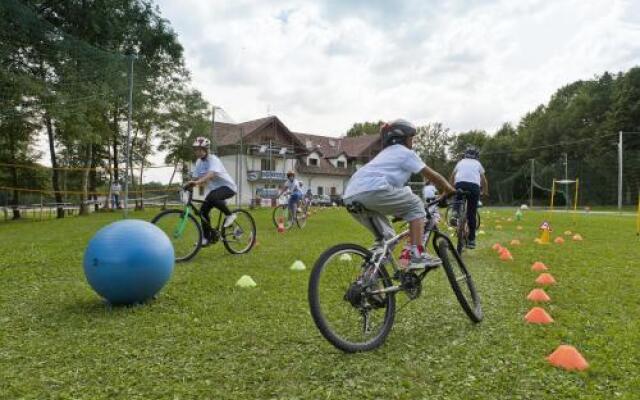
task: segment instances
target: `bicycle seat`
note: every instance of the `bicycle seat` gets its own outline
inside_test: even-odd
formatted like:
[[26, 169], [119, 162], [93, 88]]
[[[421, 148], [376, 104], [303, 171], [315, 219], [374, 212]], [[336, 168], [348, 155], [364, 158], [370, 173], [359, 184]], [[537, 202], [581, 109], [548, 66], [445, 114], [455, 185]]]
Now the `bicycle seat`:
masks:
[[368, 211], [367, 210], [362, 203], [358, 202], [353, 202], [351, 203], [346, 205], [346, 208], [348, 212], [356, 214], [362, 213], [366, 211]]

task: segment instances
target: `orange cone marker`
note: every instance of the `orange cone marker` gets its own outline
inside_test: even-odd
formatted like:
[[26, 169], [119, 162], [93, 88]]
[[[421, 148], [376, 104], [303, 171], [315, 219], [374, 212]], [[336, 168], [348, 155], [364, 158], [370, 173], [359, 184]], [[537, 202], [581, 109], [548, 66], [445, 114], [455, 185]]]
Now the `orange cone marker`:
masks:
[[578, 370], [580, 371], [585, 370], [590, 366], [586, 360], [575, 347], [568, 345], [560, 345], [552, 354], [547, 357], [547, 360], [553, 365], [568, 370]]
[[582, 241], [583, 239], [581, 235], [579, 234], [575, 234], [572, 239], [575, 241]]
[[283, 218], [284, 217], [279, 217], [278, 221], [278, 225], [277, 230], [279, 233], [284, 233], [285, 231], [284, 223]]
[[499, 255], [500, 260], [505, 261], [509, 261], [513, 260], [513, 257], [509, 250], [505, 248], [503, 248]]
[[547, 294], [543, 289], [534, 289], [528, 294], [527, 298], [528, 300], [536, 302], [547, 302], [551, 301], [550, 297]]
[[554, 239], [554, 243], [559, 244], [563, 244], [565, 242], [564, 238], [563, 238], [559, 236]]
[[534, 307], [525, 315], [525, 319], [528, 323], [537, 324], [549, 324], [555, 321], [553, 319], [542, 307]]
[[537, 261], [535, 262], [534, 262], [531, 268], [531, 270], [536, 272], [547, 271], [548, 269], [548, 268], [544, 263]]
[[493, 250], [496, 251], [500, 251], [498, 250], [502, 247], [499, 243], [495, 243], [492, 247]]
[[555, 279], [551, 274], [547, 273], [541, 273], [535, 282], [542, 285], [552, 285], [556, 283]]

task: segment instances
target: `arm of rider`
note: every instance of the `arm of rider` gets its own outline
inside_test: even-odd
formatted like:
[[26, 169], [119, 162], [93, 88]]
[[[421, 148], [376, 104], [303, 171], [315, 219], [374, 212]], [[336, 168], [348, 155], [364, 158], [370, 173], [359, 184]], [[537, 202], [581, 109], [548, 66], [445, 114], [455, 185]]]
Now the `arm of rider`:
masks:
[[214, 179], [216, 175], [216, 173], [212, 171], [209, 171], [203, 176], [195, 180], [190, 181], [186, 183], [187, 188], [192, 188], [192, 187], [206, 184], [209, 181]]
[[449, 183], [452, 185], [456, 184], [455, 183], [455, 174], [456, 172], [455, 167], [451, 174], [449, 178]]
[[424, 167], [421, 173], [424, 177], [435, 184], [438, 189], [445, 195], [455, 191], [455, 189], [441, 174], [428, 167]]
[[481, 183], [482, 191], [483, 195], [488, 196], [489, 194], [488, 182], [484, 173], [482, 173], [481, 176]]

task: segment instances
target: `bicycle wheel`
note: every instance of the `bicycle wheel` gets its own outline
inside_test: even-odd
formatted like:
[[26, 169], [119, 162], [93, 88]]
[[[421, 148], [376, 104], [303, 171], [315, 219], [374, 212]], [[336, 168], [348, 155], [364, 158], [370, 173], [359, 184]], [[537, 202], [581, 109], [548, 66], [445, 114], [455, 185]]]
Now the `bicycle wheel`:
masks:
[[392, 327], [395, 315], [395, 296], [391, 294], [374, 294], [370, 292], [391, 286], [391, 281], [385, 269], [381, 267], [376, 274], [368, 261], [372, 254], [363, 247], [353, 244], [341, 244], [326, 250], [315, 263], [311, 273], [308, 289], [308, 297], [312, 318], [323, 336], [333, 345], [344, 352], [367, 351], [378, 347], [384, 342]]
[[477, 231], [480, 227], [481, 223], [480, 216], [480, 212], [478, 211], [476, 211], [476, 229]]
[[255, 243], [256, 235], [256, 229], [255, 222], [251, 214], [244, 210], [240, 209], [232, 210], [232, 213], [237, 216], [234, 222], [231, 226], [222, 228], [222, 240], [225, 248], [232, 254], [244, 254], [251, 250]]
[[273, 211], [272, 217], [273, 225], [277, 228], [280, 220], [281, 220], [285, 229], [290, 229], [292, 224], [289, 214], [289, 210], [287, 205], [278, 205]]
[[457, 244], [456, 248], [457, 252], [461, 255], [465, 249], [467, 243], [468, 231], [468, 222], [466, 214], [466, 210], [463, 206], [460, 213], [460, 215], [458, 218], [456, 230]]
[[308, 211], [306, 203], [304, 201], [300, 201], [298, 205], [298, 209], [296, 213], [296, 222], [299, 228], [303, 228], [306, 224], [308, 215]]
[[174, 248], [176, 260], [178, 262], [191, 260], [202, 246], [202, 230], [199, 223], [190, 213], [185, 221], [185, 214], [183, 210], [171, 209], [160, 212], [150, 221], [165, 232], [171, 241]]
[[480, 322], [483, 318], [483, 313], [480, 300], [471, 276], [458, 253], [456, 253], [450, 240], [443, 236], [437, 236], [434, 242], [434, 246], [438, 255], [442, 261], [444, 269], [450, 284], [459, 302], [467, 316], [475, 323]]

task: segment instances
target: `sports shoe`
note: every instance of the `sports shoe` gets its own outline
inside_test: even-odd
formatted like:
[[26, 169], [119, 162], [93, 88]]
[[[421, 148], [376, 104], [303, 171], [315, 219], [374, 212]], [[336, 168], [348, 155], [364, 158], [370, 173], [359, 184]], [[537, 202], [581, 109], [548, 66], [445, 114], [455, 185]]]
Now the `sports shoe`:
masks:
[[422, 253], [421, 255], [417, 256], [411, 256], [410, 262], [406, 269], [408, 270], [412, 270], [428, 268], [432, 268], [438, 266], [442, 264], [442, 260], [436, 256], [432, 256], [426, 253]]
[[211, 243], [209, 239], [203, 238], [202, 241], [202, 245], [200, 246], [205, 247], [206, 247], [210, 245]]
[[476, 248], [476, 244], [475, 240], [471, 241], [470, 239], [465, 246], [469, 249], [474, 249]]
[[226, 228], [231, 226], [235, 220], [236, 220], [237, 216], [236, 214], [231, 214], [227, 216], [226, 216], [224, 221], [224, 225], [222, 225]]

